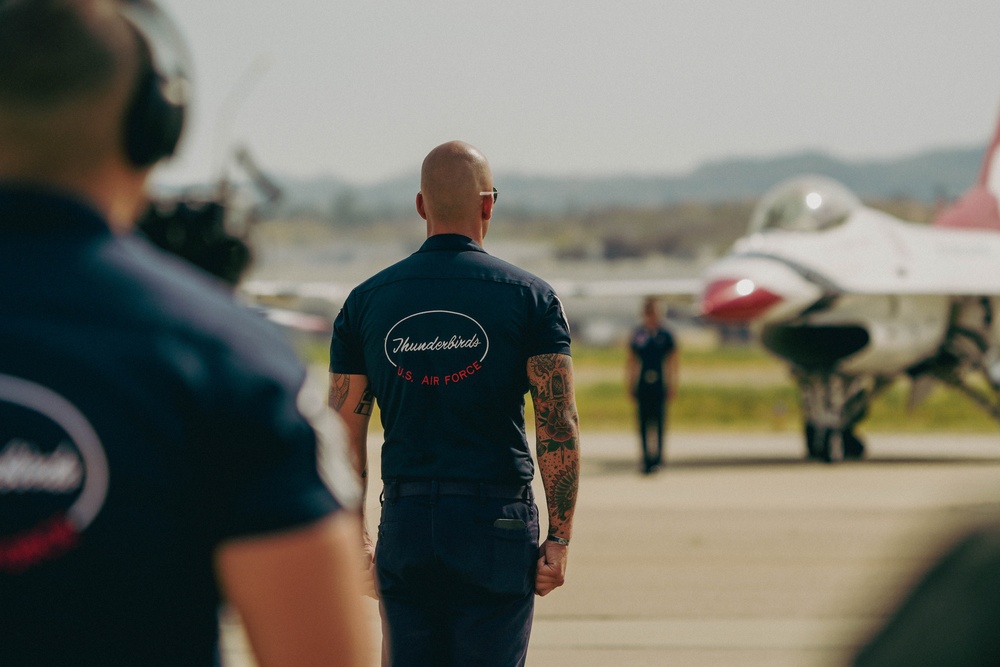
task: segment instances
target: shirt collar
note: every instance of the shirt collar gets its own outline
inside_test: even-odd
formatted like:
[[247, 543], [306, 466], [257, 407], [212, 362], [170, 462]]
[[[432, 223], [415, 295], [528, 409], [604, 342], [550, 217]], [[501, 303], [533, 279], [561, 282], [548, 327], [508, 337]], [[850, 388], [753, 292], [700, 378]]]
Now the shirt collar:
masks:
[[108, 223], [100, 213], [87, 203], [71, 195], [39, 188], [0, 183], [0, 232], [68, 231], [69, 230], [111, 233]]
[[470, 238], [463, 235], [455, 234], [438, 234], [427, 238], [421, 247], [417, 252], [450, 251], [476, 251], [485, 253], [484, 249]]

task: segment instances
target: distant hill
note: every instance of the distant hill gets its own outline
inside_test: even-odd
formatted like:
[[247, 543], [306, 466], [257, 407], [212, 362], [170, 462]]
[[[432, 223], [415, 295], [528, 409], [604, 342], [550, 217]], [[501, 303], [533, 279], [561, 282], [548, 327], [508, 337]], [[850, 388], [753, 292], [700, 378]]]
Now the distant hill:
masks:
[[[908, 199], [928, 202], [957, 196], [976, 180], [983, 153], [983, 146], [929, 151], [890, 160], [850, 161], [813, 151], [766, 158], [738, 158], [709, 162], [687, 174], [658, 176], [621, 175], [602, 177], [559, 177], [496, 173], [505, 216], [578, 215], [596, 211], [626, 208], [657, 208], [691, 202], [727, 202], [753, 200], [781, 180], [805, 173], [819, 173], [841, 181], [863, 199]], [[354, 185], [340, 178], [324, 177], [305, 179], [275, 178], [285, 192], [277, 216], [310, 214], [350, 223], [412, 215], [414, 194], [419, 187], [418, 174], [369, 185]]]

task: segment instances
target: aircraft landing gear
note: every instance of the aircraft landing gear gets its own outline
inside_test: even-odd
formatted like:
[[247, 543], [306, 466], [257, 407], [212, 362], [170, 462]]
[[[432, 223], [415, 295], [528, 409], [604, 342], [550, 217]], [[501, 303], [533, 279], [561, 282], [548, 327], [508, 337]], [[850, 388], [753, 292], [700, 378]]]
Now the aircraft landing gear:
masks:
[[873, 397], [888, 385], [888, 381], [880, 378], [848, 376], [836, 373], [799, 370], [797, 377], [805, 420], [805, 437], [807, 458], [829, 462], [861, 459], [864, 455], [865, 447], [854, 431], [854, 426], [863, 419]]
[[808, 422], [805, 426], [805, 436], [807, 451], [807, 458], [829, 462], [838, 462], [844, 460], [855, 460], [863, 458], [865, 449], [864, 444], [856, 435], [852, 428], [842, 430], [818, 427]]

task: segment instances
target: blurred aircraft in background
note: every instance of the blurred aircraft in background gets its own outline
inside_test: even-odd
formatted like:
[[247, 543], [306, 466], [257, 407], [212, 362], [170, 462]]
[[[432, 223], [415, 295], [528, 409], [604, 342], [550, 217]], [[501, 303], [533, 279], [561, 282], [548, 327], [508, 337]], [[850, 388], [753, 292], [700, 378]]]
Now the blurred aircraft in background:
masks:
[[761, 199], [752, 215], [748, 234], [734, 245], [732, 252], [707, 268], [701, 302], [702, 316], [711, 321], [750, 324], [765, 348], [788, 363], [799, 388], [808, 457], [829, 461], [861, 457], [865, 449], [854, 428], [864, 418], [873, 399], [902, 375], [911, 379], [910, 407], [916, 407], [937, 381], [959, 390], [1000, 422], [1000, 124], [986, 153], [977, 183], [930, 225], [907, 222], [867, 207], [839, 183], [820, 176], [803, 176], [778, 185]]
[[270, 320], [288, 329], [302, 333], [326, 336], [332, 334], [333, 317], [353, 288], [353, 284], [329, 282], [306, 282], [252, 279], [240, 283], [238, 291]]

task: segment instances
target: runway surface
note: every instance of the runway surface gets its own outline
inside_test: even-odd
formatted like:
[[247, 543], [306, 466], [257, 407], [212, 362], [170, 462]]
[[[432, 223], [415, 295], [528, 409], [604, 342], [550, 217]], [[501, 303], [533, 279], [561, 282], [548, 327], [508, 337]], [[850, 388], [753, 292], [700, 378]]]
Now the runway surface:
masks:
[[[639, 475], [638, 446], [632, 433], [583, 433], [583, 470], [566, 586], [538, 600], [527, 665], [550, 667], [740, 666], [819, 667], [848, 664], [856, 647], [880, 623], [912, 581], [953, 538], [971, 526], [1000, 520], [1000, 434], [867, 435], [868, 458], [835, 465], [803, 461], [804, 446], [797, 434], [670, 433], [665, 467], [653, 476]], [[252, 666], [236, 625], [225, 625], [226, 667]], [[377, 487], [368, 497], [370, 529], [378, 516]], [[380, 639], [376, 603], [368, 600], [374, 641]], [[374, 437], [368, 451], [377, 454], [380, 441]]]

